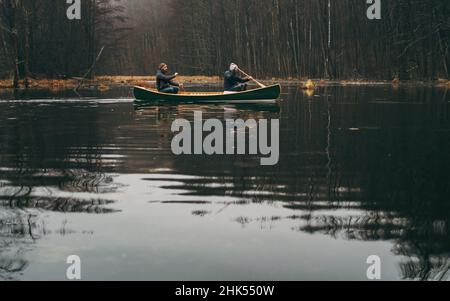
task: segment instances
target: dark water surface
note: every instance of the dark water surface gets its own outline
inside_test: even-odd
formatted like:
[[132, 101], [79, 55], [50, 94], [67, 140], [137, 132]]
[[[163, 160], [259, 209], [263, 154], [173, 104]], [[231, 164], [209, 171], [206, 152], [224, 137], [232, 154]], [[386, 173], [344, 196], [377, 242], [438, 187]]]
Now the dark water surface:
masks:
[[[450, 279], [450, 93], [444, 89], [378, 86], [374, 87], [330, 87], [309, 95], [292, 87], [285, 87], [280, 109], [249, 107], [184, 105], [134, 108], [129, 89], [78, 99], [69, 94], [63, 99], [44, 99], [55, 95], [19, 95], [18, 98], [40, 98], [32, 101], [11, 100], [4, 92], [0, 104], [0, 279], [47, 280], [64, 280], [66, 276], [66, 257], [74, 254], [81, 257], [83, 280], [366, 280], [367, 257], [375, 254], [382, 259], [382, 279]], [[171, 151], [171, 123], [178, 118], [192, 119], [194, 110], [202, 110], [204, 118], [280, 119], [280, 160], [279, 165], [262, 167], [256, 157], [249, 156], [174, 156]]]

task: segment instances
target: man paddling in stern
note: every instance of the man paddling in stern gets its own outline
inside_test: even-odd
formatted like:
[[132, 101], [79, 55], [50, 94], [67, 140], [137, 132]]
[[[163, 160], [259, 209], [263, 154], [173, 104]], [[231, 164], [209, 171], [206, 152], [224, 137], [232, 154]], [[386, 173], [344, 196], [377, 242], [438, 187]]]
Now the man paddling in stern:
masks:
[[226, 71], [224, 77], [224, 90], [230, 92], [236, 92], [245, 91], [247, 88], [247, 82], [252, 80], [253, 78], [252, 77], [248, 77], [242, 78], [238, 76], [237, 77], [236, 71], [238, 70], [238, 66], [236, 64], [232, 63], [230, 66], [229, 70]]
[[156, 83], [157, 89], [159, 92], [172, 94], [176, 94], [180, 91], [179, 90], [183, 88], [183, 84], [173, 81], [178, 75], [178, 72], [173, 75], [167, 75], [169, 69], [168, 68], [167, 64], [163, 63], [161, 63], [157, 72], [156, 77]]

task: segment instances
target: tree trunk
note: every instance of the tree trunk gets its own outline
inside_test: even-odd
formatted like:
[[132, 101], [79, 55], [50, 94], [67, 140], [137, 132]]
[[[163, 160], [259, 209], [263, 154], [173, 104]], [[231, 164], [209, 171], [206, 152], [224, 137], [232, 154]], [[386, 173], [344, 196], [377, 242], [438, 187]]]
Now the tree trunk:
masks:
[[13, 74], [13, 85], [14, 89], [18, 89], [19, 87], [20, 74], [19, 73], [19, 65], [20, 61], [19, 56], [19, 41], [17, 25], [18, 11], [19, 1], [11, 1], [11, 10], [12, 8], [11, 15], [10, 24], [11, 32], [10, 30], [12, 46], [13, 54], [12, 52]]
[[24, 23], [25, 29], [25, 34], [24, 32], [25, 37], [24, 58], [24, 71], [25, 87], [28, 88], [29, 86], [29, 73], [30, 75], [29, 68], [29, 63], [30, 49], [29, 36], [30, 32], [29, 15], [28, 11], [24, 8], [24, 13], [25, 25]]

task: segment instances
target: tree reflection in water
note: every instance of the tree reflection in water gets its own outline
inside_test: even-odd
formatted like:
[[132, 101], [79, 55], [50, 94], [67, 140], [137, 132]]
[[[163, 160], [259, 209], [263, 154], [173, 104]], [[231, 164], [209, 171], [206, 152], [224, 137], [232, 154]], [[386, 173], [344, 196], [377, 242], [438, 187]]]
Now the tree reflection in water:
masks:
[[[433, 280], [449, 279], [450, 257], [450, 204], [447, 199], [450, 194], [450, 132], [449, 101], [446, 91], [442, 94], [425, 88], [417, 94], [407, 89], [398, 92], [399, 101], [385, 100], [383, 93], [371, 95], [368, 100], [363, 88], [358, 89], [329, 88], [316, 92], [323, 97], [316, 98], [312, 95], [303, 95], [298, 92], [290, 93], [280, 113], [281, 123], [281, 158], [278, 166], [271, 169], [260, 167], [253, 158], [233, 157], [206, 157], [195, 161], [196, 171], [191, 169], [192, 160], [187, 157], [178, 157], [173, 166], [179, 173], [197, 175], [193, 178], [178, 179], [171, 185], [165, 185], [166, 189], [183, 191], [182, 195], [195, 197], [224, 196], [235, 198], [234, 202], [229, 202], [226, 206], [257, 204], [281, 206], [296, 213], [284, 216], [262, 216], [258, 217], [238, 216], [233, 219], [244, 227], [252, 223], [259, 223], [262, 230], [271, 230], [279, 221], [288, 220], [295, 222], [294, 231], [326, 235], [340, 239], [366, 241], [390, 241], [394, 243], [393, 253], [403, 257], [399, 268], [404, 279]], [[173, 181], [162, 176], [150, 181]], [[204, 204], [205, 208], [200, 212], [207, 212], [209, 204]]]
[[[45, 235], [70, 235], [77, 232], [66, 227], [67, 221], [63, 222], [59, 228], [49, 230], [46, 226], [46, 212], [104, 214], [118, 212], [108, 207], [114, 202], [101, 198], [101, 194], [114, 192], [119, 187], [114, 182], [113, 177], [104, 172], [105, 161], [96, 145], [81, 147], [76, 146], [77, 141], [85, 139], [84, 135], [98, 135], [90, 129], [84, 128], [88, 125], [77, 124], [78, 129], [69, 137], [62, 137], [54, 130], [65, 117], [57, 114], [44, 121], [35, 118], [25, 119], [26, 122], [11, 122], [2, 124], [0, 134], [3, 140], [9, 142], [2, 145], [0, 172], [0, 279], [11, 280], [19, 276], [28, 266], [27, 252], [33, 249], [36, 242]], [[86, 193], [91, 197], [85, 198], [78, 198], [63, 196], [68, 193]], [[29, 115], [29, 110], [23, 112]], [[86, 118], [96, 118], [91, 115]]]

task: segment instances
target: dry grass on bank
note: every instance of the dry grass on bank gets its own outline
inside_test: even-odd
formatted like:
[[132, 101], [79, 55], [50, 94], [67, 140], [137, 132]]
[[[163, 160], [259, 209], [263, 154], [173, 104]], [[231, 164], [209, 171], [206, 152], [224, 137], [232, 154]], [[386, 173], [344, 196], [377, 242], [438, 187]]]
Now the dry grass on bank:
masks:
[[445, 79], [441, 78], [440, 77], [437, 81], [439, 86], [446, 86], [450, 87], [450, 80]]
[[[156, 79], [152, 76], [99, 76], [92, 80], [85, 80], [82, 87], [94, 88], [103, 91], [108, 91], [111, 87], [122, 86], [135, 86], [154, 87]], [[297, 78], [291, 77], [286, 78], [273, 78], [261, 81], [267, 84], [274, 83], [280, 83], [288, 85], [297, 85], [303, 88], [308, 88], [308, 86], [321, 87], [329, 85], [341, 85], [345, 86], [354, 85], [369, 85], [392, 84], [400, 84], [395, 81], [382, 81], [350, 80], [332, 81], [316, 79], [311, 81], [307, 78], [301, 77]], [[69, 79], [31, 79], [29, 83], [29, 88], [40, 89], [46, 89], [57, 90], [72, 89], [77, 86], [81, 78], [73, 78]], [[178, 76], [177, 81], [187, 84], [222, 84], [222, 78], [215, 76]], [[450, 81], [446, 79], [440, 79], [434, 82], [411, 82], [411, 84], [431, 84], [443, 87], [450, 87]], [[0, 88], [13, 88], [13, 84], [11, 79], [7, 80], [0, 80]], [[24, 87], [24, 81], [20, 81], [20, 88]]]
[[[154, 86], [155, 77], [151, 76], [99, 76], [92, 80], [86, 80], [83, 82], [83, 86], [92, 87], [92, 86], [105, 91], [114, 86]], [[69, 79], [30, 79], [29, 83], [29, 87], [33, 88], [50, 89], [72, 89], [76, 87], [81, 79], [82, 78], [73, 78]], [[188, 84], [209, 84], [222, 82], [220, 78], [216, 76], [179, 76], [176, 81]], [[13, 88], [13, 83], [11, 79], [7, 80], [0, 80], [0, 88]], [[25, 86], [23, 79], [20, 83], [20, 88]]]
[[[156, 78], [152, 76], [98, 76], [95, 80], [99, 82], [116, 84], [123, 85], [144, 85], [153, 84]], [[175, 80], [184, 83], [193, 83], [204, 84], [220, 82], [222, 80], [216, 76], [180, 76]]]
[[11, 88], [9, 87], [13, 85], [12, 84], [10, 80], [0, 80], [0, 89], [3, 88]]
[[[54, 90], [60, 89], [64, 89], [73, 88], [77, 85], [77, 81], [73, 79], [42, 79], [36, 80], [30, 79], [29, 82], [29, 88], [37, 88], [56, 89]], [[13, 88], [13, 81], [11, 80], [0, 80], [0, 88]], [[19, 87], [23, 88], [24, 86], [25, 88], [25, 82], [26, 81], [23, 80], [19, 81]]]

